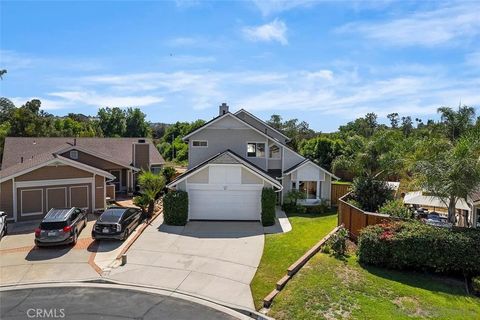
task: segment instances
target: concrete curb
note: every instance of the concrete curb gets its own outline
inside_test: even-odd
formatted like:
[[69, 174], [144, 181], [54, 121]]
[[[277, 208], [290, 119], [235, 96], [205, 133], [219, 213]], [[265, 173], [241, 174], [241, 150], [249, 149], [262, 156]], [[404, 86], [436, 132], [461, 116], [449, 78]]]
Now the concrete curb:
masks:
[[133, 290], [143, 292], [169, 296], [200, 304], [223, 312], [239, 319], [273, 320], [273, 319], [254, 310], [251, 310], [234, 305], [232, 305], [201, 296], [175, 290], [175, 291], [164, 288], [158, 287], [139, 285], [110, 280], [103, 278], [96, 278], [82, 281], [63, 281], [33, 282], [27, 283], [6, 285], [0, 286], [0, 292], [25, 289], [51, 287], [84, 287], [107, 288], [129, 290]]

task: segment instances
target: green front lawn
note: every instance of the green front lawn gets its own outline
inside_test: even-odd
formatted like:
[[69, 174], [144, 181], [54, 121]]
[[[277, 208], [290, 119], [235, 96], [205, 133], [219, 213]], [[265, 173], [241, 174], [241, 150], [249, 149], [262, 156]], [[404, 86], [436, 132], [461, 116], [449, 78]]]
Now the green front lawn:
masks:
[[283, 234], [278, 234], [266, 235], [263, 256], [255, 276], [251, 284], [254, 301], [257, 308], [263, 307], [263, 298], [275, 288], [276, 282], [282, 278], [286, 273], [287, 268], [333, 229], [337, 223], [337, 212], [332, 212], [322, 215], [313, 215], [309, 214], [288, 216], [293, 228], [290, 232]]
[[318, 253], [307, 264], [287, 285], [274, 301], [269, 315], [277, 319], [425, 319], [480, 319], [480, 298], [465, 295], [463, 282], [442, 277], [418, 273], [395, 271], [372, 267], [361, 267], [357, 261], [356, 256], [352, 256], [343, 261], [322, 253]]

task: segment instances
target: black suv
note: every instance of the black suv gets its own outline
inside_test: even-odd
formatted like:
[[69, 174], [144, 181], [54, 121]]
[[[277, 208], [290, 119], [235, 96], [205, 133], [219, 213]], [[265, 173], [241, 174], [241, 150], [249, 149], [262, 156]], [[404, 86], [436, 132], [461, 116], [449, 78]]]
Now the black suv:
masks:
[[54, 245], [71, 244], [75, 245], [78, 239], [79, 234], [87, 224], [88, 220], [85, 210], [75, 207], [70, 208], [52, 208], [46, 215], [41, 222], [39, 227], [35, 229], [35, 244], [38, 246], [47, 246]]
[[142, 221], [142, 212], [139, 208], [117, 207], [112, 207], [106, 210], [105, 210], [96, 222], [92, 230], [92, 238], [97, 239], [110, 239], [125, 240], [128, 236]]

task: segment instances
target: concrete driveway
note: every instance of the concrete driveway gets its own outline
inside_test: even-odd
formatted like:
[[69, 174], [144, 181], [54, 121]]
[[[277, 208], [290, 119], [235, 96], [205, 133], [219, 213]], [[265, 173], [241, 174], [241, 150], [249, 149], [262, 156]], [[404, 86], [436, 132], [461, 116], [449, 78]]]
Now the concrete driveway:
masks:
[[147, 228], [128, 251], [128, 261], [126, 265], [112, 270], [106, 277], [121, 282], [145, 285], [192, 294], [216, 301], [238, 306], [244, 308], [255, 309], [250, 289], [250, 283], [256, 271], [262, 255], [264, 243], [264, 230], [259, 222], [190, 222], [184, 227], [175, 227], [163, 225], [163, 215], [154, 221], [151, 227]]

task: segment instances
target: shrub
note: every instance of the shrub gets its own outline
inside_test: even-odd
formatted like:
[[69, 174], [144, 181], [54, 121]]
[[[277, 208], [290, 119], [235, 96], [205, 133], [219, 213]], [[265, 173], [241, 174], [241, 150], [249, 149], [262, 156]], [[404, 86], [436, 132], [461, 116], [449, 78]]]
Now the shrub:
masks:
[[391, 216], [400, 218], [405, 219], [410, 219], [412, 216], [412, 212], [406, 207], [401, 199], [396, 199], [398, 200], [391, 200], [386, 202], [379, 210], [380, 213], [387, 214]]
[[332, 235], [328, 241], [328, 245], [335, 255], [340, 256], [344, 256], [346, 252], [346, 243], [348, 235], [348, 233], [345, 228], [341, 227], [336, 233]]
[[320, 203], [316, 205], [309, 206], [305, 206], [306, 213], [311, 214], [322, 214], [328, 211], [329, 207], [330, 208], [328, 200], [326, 200], [322, 199]]
[[392, 191], [386, 182], [382, 181], [376, 180], [370, 177], [360, 177], [354, 179], [352, 186], [352, 195], [353, 199], [357, 201], [360, 205], [360, 209], [371, 212], [376, 212], [383, 204], [389, 200], [393, 199], [393, 195]]
[[276, 194], [274, 190], [270, 188], [263, 188], [262, 192], [261, 201], [262, 210], [261, 214], [262, 224], [264, 226], [270, 226], [275, 224], [275, 212]]
[[163, 199], [164, 222], [169, 225], [173, 225], [182, 226], [186, 224], [188, 219], [188, 193], [180, 190], [171, 191], [166, 194]]
[[296, 205], [298, 204], [298, 200], [305, 199], [306, 197], [305, 193], [300, 191], [296, 189], [292, 189], [286, 194], [285, 198], [286, 202], [292, 204]]
[[404, 269], [423, 270], [444, 273], [451, 273], [480, 274], [480, 250], [477, 249], [480, 242], [480, 231], [473, 229], [448, 229], [427, 225], [417, 221], [402, 221], [370, 226], [362, 230], [358, 240], [358, 256], [360, 262], [395, 269]]
[[307, 209], [306, 208], [305, 206], [296, 205], [293, 203], [284, 203], [282, 206], [282, 210], [288, 214], [292, 215], [293, 214], [305, 214]]
[[165, 178], [167, 184], [171, 182], [173, 177], [175, 176], [176, 172], [175, 168], [171, 167], [164, 167], [161, 171], [161, 173]]
[[473, 290], [476, 295], [480, 295], [480, 276], [477, 276], [472, 278], [472, 286]]

